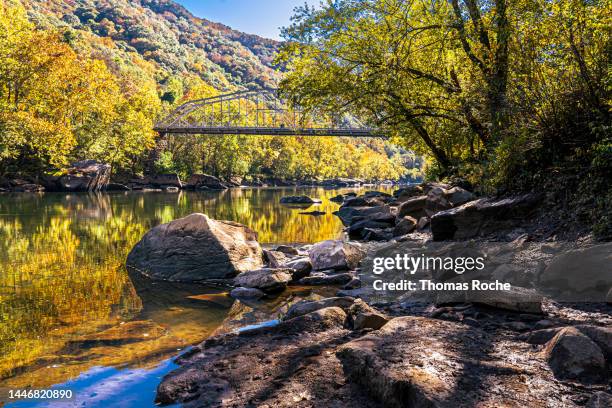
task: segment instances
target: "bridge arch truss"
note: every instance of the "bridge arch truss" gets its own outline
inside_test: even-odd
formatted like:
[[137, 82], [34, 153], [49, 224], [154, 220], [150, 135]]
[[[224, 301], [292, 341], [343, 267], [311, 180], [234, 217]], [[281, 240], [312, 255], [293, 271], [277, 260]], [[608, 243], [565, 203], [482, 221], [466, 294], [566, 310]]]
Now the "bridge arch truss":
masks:
[[177, 108], [155, 125], [154, 130], [161, 134], [244, 135], [307, 136], [370, 137], [382, 137], [375, 130], [364, 125], [357, 119], [347, 114], [331, 116], [315, 111], [306, 111], [298, 107], [291, 106], [279, 98], [277, 90], [251, 90], [235, 92], [187, 102]]

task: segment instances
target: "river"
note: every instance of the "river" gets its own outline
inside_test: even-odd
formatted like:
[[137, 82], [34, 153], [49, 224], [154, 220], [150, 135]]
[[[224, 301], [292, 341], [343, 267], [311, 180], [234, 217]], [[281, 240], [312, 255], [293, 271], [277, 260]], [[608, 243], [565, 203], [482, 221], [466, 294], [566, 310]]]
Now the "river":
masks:
[[[275, 319], [293, 300], [324, 294], [333, 294], [333, 288], [319, 288], [316, 293], [307, 288], [295, 288], [268, 302], [248, 305], [231, 299], [225, 289], [193, 285], [155, 283], [128, 275], [124, 263], [127, 253], [146, 231], [155, 226], [195, 212], [205, 213], [212, 218], [237, 221], [257, 231], [262, 245], [309, 243], [342, 237], [342, 223], [331, 213], [339, 207], [329, 198], [355, 189], [291, 188], [260, 188], [256, 189], [235, 189], [213, 192], [82, 194], [53, 193], [41, 194], [0, 194], [0, 389], [47, 388], [72, 389], [77, 396], [71, 401], [74, 406], [107, 406], [120, 395], [125, 406], [153, 406], [156, 386], [163, 375], [175, 367], [171, 360], [186, 348], [201, 341], [212, 334], [230, 331], [247, 325]], [[326, 212], [321, 216], [301, 215], [303, 209], [279, 205], [281, 196], [303, 194], [322, 199], [322, 204], [308, 208]], [[55, 403], [9, 402], [5, 391], [0, 393], [0, 406], [4, 401], [15, 407], [51, 406]]]

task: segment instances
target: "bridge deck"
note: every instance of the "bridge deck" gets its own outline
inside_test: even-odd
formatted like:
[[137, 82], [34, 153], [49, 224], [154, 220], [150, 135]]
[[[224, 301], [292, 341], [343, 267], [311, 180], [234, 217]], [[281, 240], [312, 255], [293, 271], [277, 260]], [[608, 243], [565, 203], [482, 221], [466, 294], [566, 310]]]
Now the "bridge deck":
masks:
[[280, 127], [203, 127], [191, 126], [183, 127], [179, 126], [173, 127], [161, 127], [157, 126], [153, 129], [161, 134], [191, 134], [214, 135], [259, 135], [282, 136], [324, 136], [347, 137], [383, 137], [382, 135], [374, 133], [373, 131], [368, 129], [332, 128], [302, 128]]

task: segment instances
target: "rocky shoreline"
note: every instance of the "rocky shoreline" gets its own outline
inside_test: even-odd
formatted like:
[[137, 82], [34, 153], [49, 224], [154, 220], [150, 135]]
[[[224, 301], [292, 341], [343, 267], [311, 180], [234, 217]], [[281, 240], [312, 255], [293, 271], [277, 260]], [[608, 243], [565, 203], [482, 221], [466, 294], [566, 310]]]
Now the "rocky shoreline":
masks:
[[16, 176], [4, 178], [0, 178], [0, 192], [70, 192], [103, 191], [114, 192], [123, 191], [166, 192], [177, 192], [181, 190], [201, 191], [212, 190], [223, 190], [240, 187], [311, 187], [340, 188], [382, 185], [395, 185], [399, 183], [393, 180], [373, 181], [345, 178], [338, 178], [322, 180], [292, 180], [265, 176], [245, 178], [236, 177], [226, 180], [207, 174], [193, 174], [185, 182], [176, 174], [160, 174], [138, 177], [114, 176], [111, 171], [111, 165], [91, 160], [84, 160], [71, 164], [61, 175], [53, 176]]
[[[536, 216], [541, 198], [533, 194], [499, 199], [479, 198], [460, 186], [430, 183], [398, 189], [393, 195], [376, 192], [335, 197], [342, 204], [336, 215], [344, 222], [349, 240], [324, 241], [310, 245], [261, 248], [253, 231], [237, 223], [212, 220], [200, 213], [151, 229], [129, 254], [127, 267], [152, 279], [228, 284], [232, 298], [254, 305], [293, 287], [321, 285], [338, 288], [335, 297], [301, 300], [286, 309], [277, 325], [213, 336], [176, 360], [180, 368], [167, 375], [157, 389], [158, 404], [180, 403], [186, 406], [372, 406], [497, 407], [501, 406], [592, 407], [611, 406], [610, 381], [612, 377], [612, 272], [609, 268], [612, 244], [598, 244], [586, 238], [575, 242], [558, 242], [525, 227]], [[478, 273], [453, 274], [433, 272], [423, 277], [442, 284], [474, 280], [511, 282], [511, 289], [488, 293], [445, 291], [381, 292], [373, 289], [372, 259], [401, 253], [424, 256], [431, 254], [458, 256], [480, 254], [486, 257], [488, 267]], [[284, 201], [295, 202], [305, 198], [292, 197]]]

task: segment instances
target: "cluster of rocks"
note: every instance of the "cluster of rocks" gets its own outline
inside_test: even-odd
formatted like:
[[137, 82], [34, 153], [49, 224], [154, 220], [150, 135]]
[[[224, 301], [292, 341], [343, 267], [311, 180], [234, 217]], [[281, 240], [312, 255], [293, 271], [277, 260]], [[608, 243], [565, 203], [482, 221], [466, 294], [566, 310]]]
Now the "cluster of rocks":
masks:
[[409, 186], [396, 190], [393, 195], [376, 191], [369, 191], [360, 196], [343, 195], [332, 198], [337, 202], [341, 202], [341, 207], [335, 213], [347, 227], [348, 234], [351, 239], [357, 239], [375, 241], [385, 241], [398, 237], [404, 236], [416, 230], [423, 230], [429, 225], [431, 217], [438, 212], [458, 207], [467, 202], [474, 200], [475, 196], [470, 192], [461, 188], [438, 183], [425, 183], [420, 185]]
[[365, 253], [356, 245], [337, 240], [328, 240], [296, 249], [289, 246], [281, 246], [273, 250], [264, 250], [264, 257], [268, 267], [241, 273], [234, 279], [233, 284], [236, 288], [231, 291], [231, 296], [242, 299], [247, 298], [260, 298], [283, 291], [289, 285], [313, 286], [324, 285], [340, 285], [344, 288], [353, 289], [360, 286], [360, 281], [356, 276], [356, 270]]
[[376, 191], [370, 191], [361, 196], [349, 195], [338, 195], [331, 200], [342, 204], [339, 210], [335, 212], [347, 228], [348, 235], [352, 239], [371, 241], [386, 241], [430, 228], [434, 240], [464, 239], [492, 233], [512, 226], [530, 216], [537, 208], [543, 196], [536, 194], [530, 194], [502, 199], [486, 198], [477, 199], [475, 195], [461, 187], [438, 183], [425, 183], [397, 189], [392, 195]]

